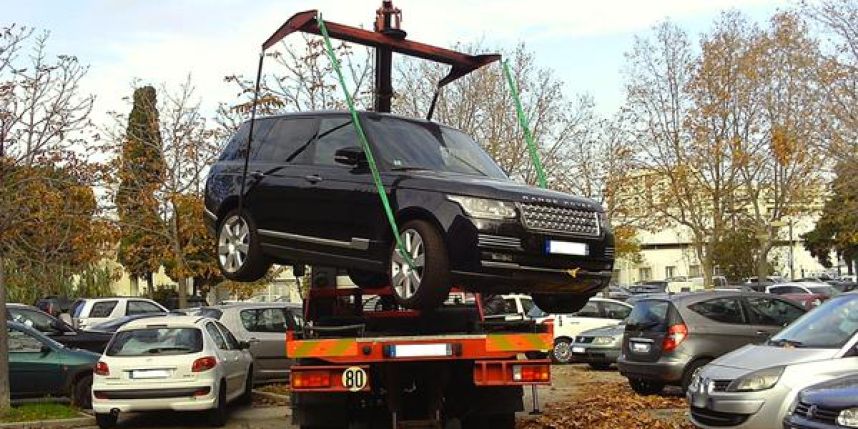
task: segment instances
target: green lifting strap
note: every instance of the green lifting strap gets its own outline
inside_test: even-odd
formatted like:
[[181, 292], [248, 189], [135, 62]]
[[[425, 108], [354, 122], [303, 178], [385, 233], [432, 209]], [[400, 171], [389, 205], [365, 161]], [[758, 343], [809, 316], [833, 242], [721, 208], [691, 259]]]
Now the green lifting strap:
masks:
[[327, 29], [320, 13], [317, 18], [319, 28], [324, 40], [327, 54], [335, 71], [346, 100], [351, 115], [352, 121], [356, 130], [370, 169], [372, 177], [382, 204], [389, 224], [394, 236], [398, 250], [410, 269], [414, 270], [414, 264], [403, 243], [400, 236], [398, 227], [386, 193], [371, 149], [362, 126], [351, 96], [347, 88], [340, 66], [333, 49]]
[[537, 149], [534, 142], [527, 118], [523, 110], [517, 87], [513, 78], [507, 61], [503, 60], [503, 71], [511, 92], [514, 102], [516, 110], [516, 114], [520, 125], [523, 131], [531, 159], [537, 174], [538, 184], [541, 188], [547, 188], [547, 183], [541, 160]]

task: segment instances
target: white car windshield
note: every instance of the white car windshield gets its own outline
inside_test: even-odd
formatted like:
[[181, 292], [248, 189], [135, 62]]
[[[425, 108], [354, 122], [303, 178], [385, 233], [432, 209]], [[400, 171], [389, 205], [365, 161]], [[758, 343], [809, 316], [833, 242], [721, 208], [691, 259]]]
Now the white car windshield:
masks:
[[835, 349], [843, 347], [858, 331], [858, 295], [835, 298], [803, 316], [772, 338], [768, 344], [777, 346], [792, 347]]
[[117, 332], [107, 348], [106, 352], [107, 356], [137, 356], [167, 354], [183, 354], [200, 352], [203, 346], [201, 330], [194, 328], [146, 328]]

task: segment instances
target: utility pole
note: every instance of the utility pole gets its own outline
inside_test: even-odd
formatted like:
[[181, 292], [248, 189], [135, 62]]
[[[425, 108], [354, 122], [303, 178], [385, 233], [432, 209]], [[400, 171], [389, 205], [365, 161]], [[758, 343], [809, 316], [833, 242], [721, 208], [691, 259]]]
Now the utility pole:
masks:
[[794, 252], [793, 229], [793, 219], [790, 219], [789, 224], [789, 260], [790, 276], [790, 280], [793, 280], [795, 278], [794, 265]]

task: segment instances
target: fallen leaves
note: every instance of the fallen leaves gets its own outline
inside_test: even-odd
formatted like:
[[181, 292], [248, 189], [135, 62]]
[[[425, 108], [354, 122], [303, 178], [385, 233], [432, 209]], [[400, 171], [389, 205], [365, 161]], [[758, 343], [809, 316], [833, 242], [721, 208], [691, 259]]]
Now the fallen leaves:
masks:
[[518, 429], [680, 429], [693, 428], [685, 416], [686, 401], [678, 396], [643, 396], [635, 394], [626, 383], [617, 381], [595, 381], [590, 371], [581, 371], [578, 387], [567, 400], [547, 404], [543, 410], [544, 415], [532, 420], [518, 423]]

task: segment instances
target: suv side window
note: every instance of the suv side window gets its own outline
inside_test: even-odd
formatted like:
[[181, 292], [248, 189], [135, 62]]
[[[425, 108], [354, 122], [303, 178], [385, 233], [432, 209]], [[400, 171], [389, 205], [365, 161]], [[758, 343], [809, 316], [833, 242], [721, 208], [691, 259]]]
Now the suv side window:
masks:
[[782, 300], [764, 297], [748, 297], [747, 300], [751, 314], [756, 324], [775, 326], [785, 326], [791, 323], [805, 313], [805, 311], [794, 305]]
[[305, 163], [309, 160], [307, 149], [315, 138], [317, 121], [313, 118], [299, 118], [283, 118], [266, 120], [267, 126], [266, 135], [258, 139], [254, 138], [257, 147], [254, 151], [254, 160], [262, 162], [279, 163]]
[[243, 154], [243, 150], [246, 144], [249, 131], [249, 122], [244, 122], [239, 128], [226, 145], [220, 159], [222, 161], [236, 160], [242, 158]]
[[627, 318], [631, 312], [631, 308], [619, 304], [608, 302], [604, 302], [606, 303], [602, 303], [605, 313], [605, 317], [609, 319], [614, 319], [623, 320]]
[[103, 301], [94, 303], [89, 313], [88, 317], [93, 318], [102, 318], [109, 317], [112, 313], [118, 302], [114, 300], [109, 301]]
[[212, 338], [215, 343], [220, 349], [224, 350], [228, 350], [229, 348], [225, 339], [222, 334], [219, 330], [214, 323], [210, 322], [206, 324], [206, 329], [209, 334]]
[[746, 322], [739, 300], [734, 298], [718, 298], [696, 303], [688, 306], [689, 309], [711, 320], [723, 323], [736, 324], [743, 324]]
[[595, 302], [588, 302], [584, 307], [577, 312], [571, 315], [577, 317], [581, 317], [600, 318], [601, 316], [598, 306]]
[[360, 147], [361, 145], [358, 135], [349, 116], [336, 116], [321, 119], [318, 137], [316, 144], [314, 158], [314, 164], [320, 165], [339, 166], [343, 166], [335, 162], [334, 157], [337, 150], [348, 147]]
[[132, 301], [128, 301], [126, 314], [131, 315], [151, 313], [158, 313], [163, 312], [163, 310], [151, 303], [144, 301], [140, 301], [134, 300]]

